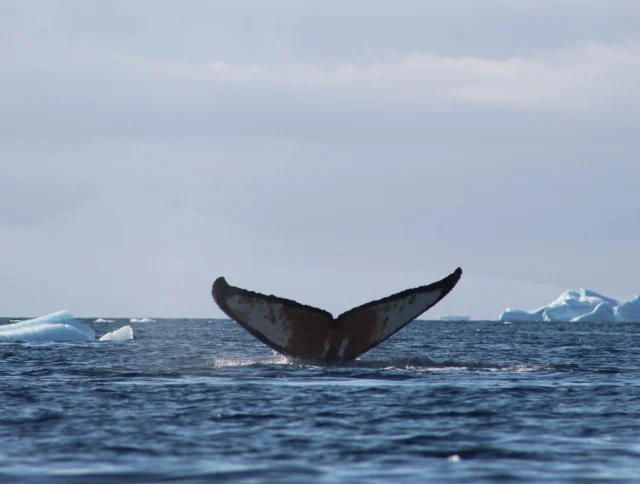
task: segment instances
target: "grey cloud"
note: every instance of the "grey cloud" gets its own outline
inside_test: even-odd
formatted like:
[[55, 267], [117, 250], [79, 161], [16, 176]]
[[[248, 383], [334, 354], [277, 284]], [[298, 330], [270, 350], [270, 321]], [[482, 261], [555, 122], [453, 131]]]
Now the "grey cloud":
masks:
[[366, 64], [323, 65], [310, 62], [241, 64], [224, 62], [202, 63], [136, 57], [89, 46], [49, 51], [44, 47], [41, 58], [32, 54], [7, 63], [7, 72], [0, 84], [8, 94], [0, 103], [6, 115], [0, 121], [3, 137], [11, 139], [24, 137], [51, 138], [92, 137], [96, 138], [245, 137], [257, 136], [435, 142], [462, 140], [466, 142], [510, 140], [519, 141], [539, 140], [616, 142], [633, 140], [637, 136], [640, 71], [640, 44], [633, 41], [611, 46], [593, 43], [570, 49], [562, 48], [533, 56], [498, 60], [468, 57], [445, 57], [423, 52], [379, 58]]
[[54, 0], [44, 1], [8, 0], [2, 3], [5, 37], [27, 41], [82, 44], [91, 43], [142, 56], [203, 61], [236, 59], [244, 62], [291, 58], [358, 61], [369, 56], [392, 50], [403, 52], [426, 51], [452, 56], [468, 55], [495, 58], [534, 54], [538, 51], [582, 44], [590, 41], [617, 44], [636, 36], [640, 30], [639, 7], [635, 0], [619, 0], [615, 2], [589, 1], [516, 1], [492, 0], [479, 3], [447, 0], [433, 1], [407, 0], [394, 2], [353, 0], [319, 1], [272, 0], [244, 2], [212, 2], [197, 0], [181, 2], [180, 7], [169, 1], [140, 0], [135, 2], [122, 1]]

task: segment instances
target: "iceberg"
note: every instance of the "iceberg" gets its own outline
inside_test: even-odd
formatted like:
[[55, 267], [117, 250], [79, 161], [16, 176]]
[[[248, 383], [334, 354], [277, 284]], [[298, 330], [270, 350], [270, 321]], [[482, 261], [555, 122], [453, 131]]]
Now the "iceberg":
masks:
[[[96, 336], [95, 331], [88, 325], [76, 320], [72, 313], [66, 310], [63, 310], [36, 318], [23, 321], [17, 323], [4, 325], [0, 326], [0, 342], [13, 341], [73, 341], [77, 342], [86, 341], [96, 341]], [[117, 337], [115, 338], [121, 338], [125, 333], [119, 333], [122, 329], [109, 334], [118, 333]], [[131, 331], [129, 340], [134, 337]]]
[[535, 321], [576, 322], [640, 322], [640, 295], [630, 301], [622, 302], [583, 288], [583, 289], [566, 291], [557, 299], [548, 305], [533, 311], [525, 311], [508, 307], [499, 317], [499, 321]]
[[125, 326], [121, 328], [112, 332], [106, 334], [99, 338], [100, 341], [118, 341], [133, 340], [133, 331], [131, 326]]
[[640, 322], [640, 296], [635, 296], [632, 300], [624, 302], [620, 304], [616, 307], [614, 309], [615, 316], [617, 321], [622, 322]]
[[574, 317], [571, 321], [578, 322], [615, 322], [616, 320], [614, 308], [610, 303], [606, 302], [602, 302], [596, 306], [594, 310], [584, 315]]
[[86, 341], [95, 340], [96, 336], [94, 330], [86, 324], [76, 321], [72, 313], [66, 310], [62, 310], [48, 315], [11, 324], [0, 326], [0, 341]]
[[507, 308], [500, 316], [499, 321], [509, 321], [513, 322], [524, 321], [531, 321], [536, 322], [543, 321], [543, 314], [545, 308], [541, 308], [537, 310], [533, 311], [525, 311], [518, 309], [511, 308]]
[[107, 323], [114, 322], [114, 320], [101, 318], [98, 318], [94, 320], [94, 322], [99, 323]]
[[142, 318], [131, 318], [130, 321], [132, 323], [150, 323], [157, 322], [153, 319], [145, 317], [144, 317]]

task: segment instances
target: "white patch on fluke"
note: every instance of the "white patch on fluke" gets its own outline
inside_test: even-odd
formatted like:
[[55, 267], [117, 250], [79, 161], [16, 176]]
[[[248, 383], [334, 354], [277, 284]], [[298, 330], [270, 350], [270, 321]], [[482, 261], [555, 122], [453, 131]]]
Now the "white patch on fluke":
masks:
[[330, 345], [329, 336], [327, 336], [323, 347], [323, 359], [326, 358], [330, 348]]
[[349, 341], [348, 337], [347, 339], [346, 337], [342, 342], [340, 346], [339, 352], [339, 356], [340, 358], [344, 358], [344, 355], [348, 345]]
[[282, 315], [283, 305], [278, 303], [269, 303], [259, 299], [251, 298], [244, 296], [232, 296], [226, 301], [229, 308], [236, 314], [255, 331], [260, 333], [271, 342], [281, 347], [287, 347], [292, 334], [287, 321]]
[[441, 296], [443, 290], [435, 290], [430, 292], [416, 294], [404, 299], [393, 302], [386, 313], [387, 323], [385, 328], [382, 321], [378, 321], [378, 335], [377, 340], [382, 340], [399, 329], [409, 321], [413, 320], [425, 311], [424, 307], [428, 307], [436, 303]]

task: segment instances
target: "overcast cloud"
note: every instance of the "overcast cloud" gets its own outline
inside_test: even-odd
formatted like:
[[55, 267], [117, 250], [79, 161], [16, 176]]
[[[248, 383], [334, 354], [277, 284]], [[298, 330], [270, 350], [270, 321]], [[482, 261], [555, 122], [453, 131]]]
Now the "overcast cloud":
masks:
[[68, 307], [78, 316], [220, 317], [209, 295], [212, 280], [222, 274], [233, 284], [293, 298], [338, 312], [368, 300], [440, 278], [460, 265], [466, 272], [460, 287], [427, 315], [435, 317], [453, 312], [494, 320], [506, 306], [537, 307], [570, 288], [585, 287], [622, 299], [639, 293], [637, 245], [639, 238], [640, 5], [637, 1], [355, 1], [284, 1], [224, 2], [4, 0], [0, 5], [0, 250], [0, 315], [36, 315]]

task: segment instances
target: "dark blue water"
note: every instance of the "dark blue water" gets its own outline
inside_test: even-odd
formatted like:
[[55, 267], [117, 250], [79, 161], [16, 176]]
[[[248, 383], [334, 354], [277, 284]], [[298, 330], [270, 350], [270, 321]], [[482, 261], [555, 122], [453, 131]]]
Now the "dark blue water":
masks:
[[[61, 343], [0, 343], [0, 482], [293, 482], [349, 483], [366, 482], [505, 482], [528, 481], [579, 482], [640, 482], [640, 324], [448, 322], [415, 322], [353, 364], [338, 366], [310, 365], [281, 358], [230, 321], [164, 320], [133, 325], [136, 340], [123, 342]], [[98, 336], [126, 324], [124, 320], [92, 324]]]

